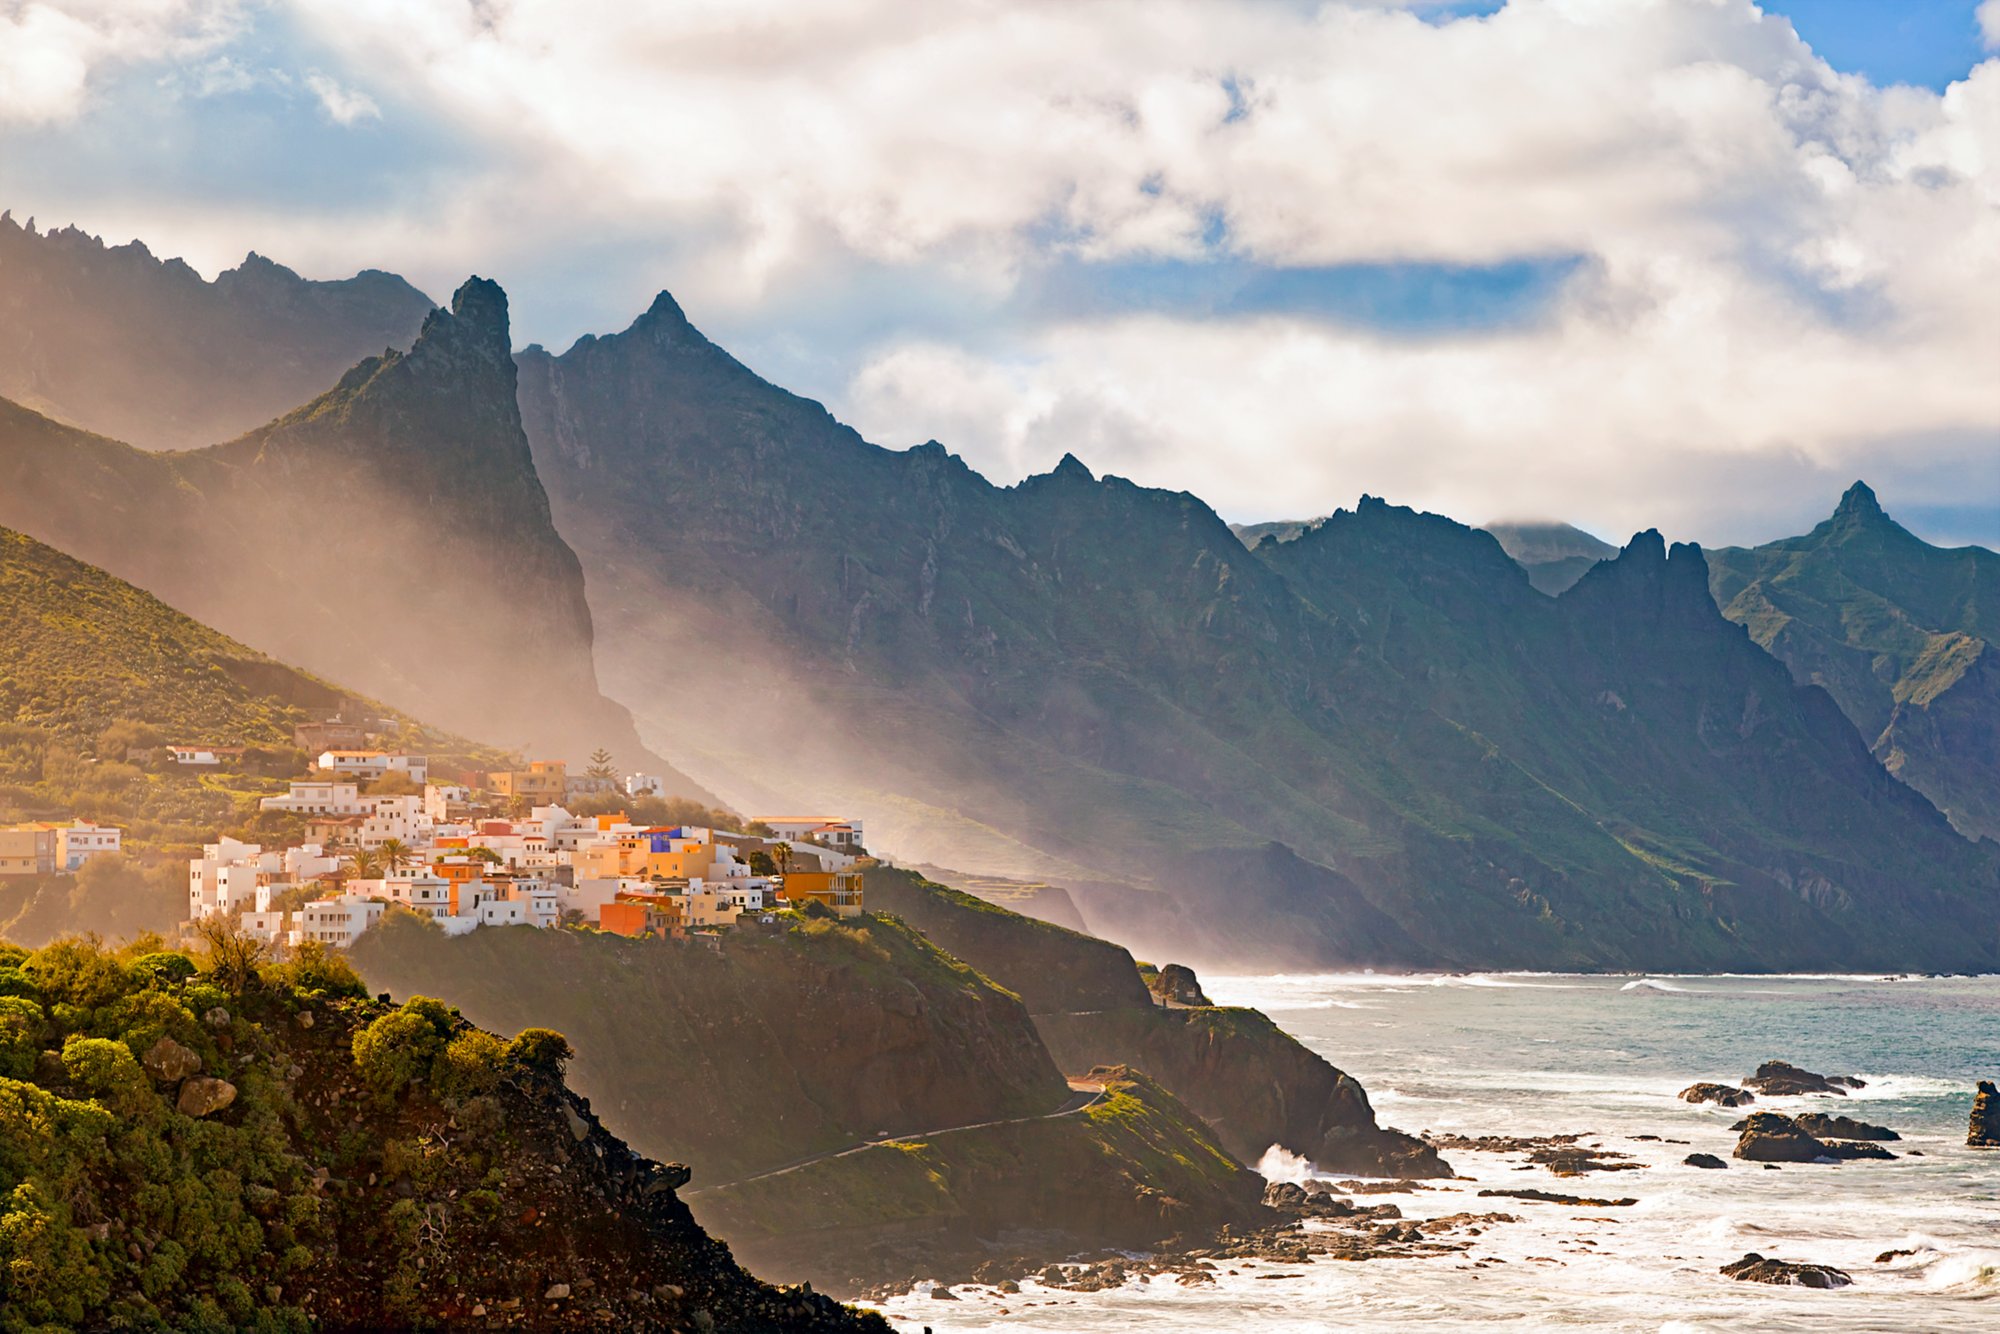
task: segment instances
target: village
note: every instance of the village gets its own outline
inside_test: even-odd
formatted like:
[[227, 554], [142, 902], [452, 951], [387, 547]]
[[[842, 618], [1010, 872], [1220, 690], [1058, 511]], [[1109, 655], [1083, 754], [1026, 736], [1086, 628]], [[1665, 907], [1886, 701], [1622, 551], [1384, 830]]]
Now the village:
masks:
[[[861, 822], [828, 816], [769, 816], [745, 820], [742, 832], [702, 825], [635, 822], [624, 812], [574, 814], [563, 802], [659, 804], [661, 781], [643, 773], [617, 778], [601, 762], [580, 776], [556, 759], [439, 782], [425, 756], [384, 749], [330, 747], [318, 752], [311, 777], [288, 779], [286, 791], [259, 800], [260, 813], [287, 817], [303, 836], [276, 847], [223, 836], [188, 861], [186, 926], [221, 920], [274, 947], [315, 944], [344, 950], [398, 909], [420, 915], [449, 937], [497, 926], [592, 928], [625, 936], [718, 942], [721, 934], [742, 921], [773, 924], [778, 913], [816, 904], [842, 918], [862, 912], [861, 867], [867, 858]], [[78, 821], [0, 826], [0, 877], [75, 873], [92, 857], [122, 851], [123, 830]], [[226, 746], [169, 746], [172, 764], [190, 770], [222, 767], [234, 757]]]

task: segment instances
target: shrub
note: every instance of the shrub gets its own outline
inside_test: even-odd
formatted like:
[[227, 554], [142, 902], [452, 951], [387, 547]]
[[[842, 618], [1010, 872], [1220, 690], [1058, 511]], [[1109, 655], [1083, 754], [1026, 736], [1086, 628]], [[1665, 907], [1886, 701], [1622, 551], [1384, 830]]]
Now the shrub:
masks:
[[163, 951], [144, 954], [132, 961], [134, 972], [150, 976], [156, 985], [169, 986], [185, 982], [199, 971], [194, 960], [184, 953]]
[[290, 959], [265, 970], [268, 979], [301, 995], [365, 999], [368, 994], [367, 986], [344, 956], [317, 941], [305, 941], [295, 948]]
[[510, 1048], [497, 1037], [480, 1029], [469, 1029], [454, 1036], [446, 1046], [438, 1062], [433, 1082], [440, 1097], [456, 1100], [474, 1098], [491, 1091], [498, 1082]]
[[72, 938], [56, 941], [33, 954], [21, 968], [50, 1005], [65, 1004], [83, 1010], [94, 1010], [115, 1000], [131, 988], [128, 969], [119, 960], [103, 952], [94, 940]]
[[520, 1033], [507, 1045], [506, 1056], [517, 1065], [534, 1074], [552, 1079], [560, 1079], [568, 1062], [574, 1055], [573, 1049], [561, 1033], [545, 1028], [527, 1028]]
[[434, 998], [414, 997], [399, 1008], [378, 1018], [354, 1037], [352, 1049], [357, 1068], [370, 1085], [385, 1096], [398, 1096], [414, 1082], [430, 1079], [445, 1052], [456, 1017], [455, 1012]]
[[16, 996], [0, 996], [0, 1077], [25, 1080], [33, 1074], [47, 1025], [41, 1006], [35, 1002]]
[[69, 1078], [113, 1110], [127, 1116], [136, 1116], [151, 1107], [154, 1098], [148, 1078], [130, 1049], [123, 1043], [104, 1038], [72, 1036], [63, 1047], [62, 1061]]
[[203, 945], [205, 972], [216, 985], [233, 995], [244, 995], [261, 980], [261, 966], [266, 956], [266, 948], [262, 941], [243, 932], [235, 919], [227, 917], [205, 917], [195, 924], [195, 934]]

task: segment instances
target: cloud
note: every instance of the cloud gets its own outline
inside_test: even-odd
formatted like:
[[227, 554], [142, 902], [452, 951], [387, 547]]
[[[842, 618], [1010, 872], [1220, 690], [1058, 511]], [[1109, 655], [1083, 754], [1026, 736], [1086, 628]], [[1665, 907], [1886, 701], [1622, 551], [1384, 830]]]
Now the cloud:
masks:
[[330, 76], [315, 72], [306, 76], [305, 83], [334, 122], [344, 126], [352, 125], [363, 119], [379, 119], [381, 114], [378, 105], [365, 93], [357, 90], [345, 88]]
[[1989, 50], [2000, 50], [2000, 0], [1982, 0], [1975, 13], [1985, 48]]
[[240, 9], [230, 0], [14, 0], [0, 6], [0, 124], [60, 122], [74, 117], [83, 107], [91, 80], [104, 66], [162, 59], [191, 59], [223, 43], [239, 29]]
[[480, 147], [451, 168], [369, 159], [368, 203], [316, 209], [282, 197], [148, 204], [159, 225], [207, 255], [258, 249], [323, 269], [393, 266], [440, 292], [474, 268], [508, 281], [522, 334], [548, 342], [621, 325], [670, 283], [696, 320], [889, 444], [937, 437], [1004, 481], [1075, 451], [1094, 467], [1201, 494], [1235, 518], [1323, 511], [1366, 490], [1470, 517], [1550, 511], [1622, 530], [1657, 522], [1705, 538], [1819, 503], [1855, 470], [1900, 480], [1912, 502], [1947, 504], [1954, 469], [2000, 447], [2000, 396], [1990, 371], [2000, 316], [2000, 60], [1943, 91], [1877, 87], [1823, 63], [1782, 16], [1742, 0], [1514, 0], [1504, 7], [1264, 0], [1039, 0], [952, 6], [909, 0], [700, 0], [643, 7], [603, 0], [282, 0], [291, 67], [329, 71], [310, 87], [341, 124], [379, 113], [352, 84], [397, 88], [399, 118]]

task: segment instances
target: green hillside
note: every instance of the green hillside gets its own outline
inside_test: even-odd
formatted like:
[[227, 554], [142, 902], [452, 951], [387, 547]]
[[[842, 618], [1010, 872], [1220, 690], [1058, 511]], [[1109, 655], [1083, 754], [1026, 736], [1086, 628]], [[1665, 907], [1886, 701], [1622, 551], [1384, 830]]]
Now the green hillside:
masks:
[[[135, 852], [178, 851], [254, 822], [256, 798], [284, 790], [284, 779], [305, 773], [312, 759], [292, 746], [295, 725], [341, 708], [383, 720], [389, 742], [428, 754], [440, 766], [483, 770], [503, 763], [505, 753], [430, 728], [265, 656], [169, 607], [145, 591], [19, 533], [0, 528], [0, 616], [13, 632], [0, 638], [0, 821], [82, 818], [125, 826]], [[162, 745], [187, 742], [247, 747], [243, 762], [204, 774], [185, 771], [157, 753]]]
[[1733, 548], [1710, 552], [1713, 594], [1724, 613], [1788, 666], [1797, 680], [1826, 688], [1887, 767], [1938, 805], [1966, 836], [2000, 838], [2000, 569], [2000, 555], [1981, 547], [1942, 549], [1927, 544], [1889, 517], [1866, 484], [1858, 482], [1844, 494], [1834, 514], [1807, 534], [1749, 549]]

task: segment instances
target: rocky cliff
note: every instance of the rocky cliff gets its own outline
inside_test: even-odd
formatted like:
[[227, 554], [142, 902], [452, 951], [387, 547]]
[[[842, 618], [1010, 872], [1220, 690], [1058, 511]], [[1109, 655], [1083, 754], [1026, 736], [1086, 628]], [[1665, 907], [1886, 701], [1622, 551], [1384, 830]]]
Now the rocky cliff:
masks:
[[371, 1002], [339, 960], [315, 954], [276, 968], [229, 948], [201, 963], [183, 954], [137, 949], [114, 955], [72, 940], [32, 953], [0, 947], [0, 1148], [8, 1165], [0, 1232], [8, 1279], [0, 1291], [0, 1318], [11, 1328], [536, 1328], [887, 1331], [887, 1325], [809, 1293], [762, 1285], [696, 1225], [675, 1193], [687, 1170], [633, 1155], [562, 1082], [565, 1039], [545, 1030], [506, 1041], [469, 1026], [439, 1001]]
[[187, 449], [233, 437], [310, 399], [357, 361], [388, 348], [408, 348], [434, 303], [399, 277], [372, 270], [341, 281], [313, 282], [255, 253], [209, 282], [179, 259], [158, 260], [138, 241], [112, 248], [72, 227], [42, 232], [0, 213], [0, 395], [65, 422], [149, 449]]
[[1256, 1010], [1199, 1005], [1166, 1007], [1157, 1003], [1128, 951], [1104, 941], [1027, 918], [892, 867], [867, 871], [866, 893], [879, 910], [894, 912], [940, 945], [1023, 996], [1044, 1044], [1063, 1071], [1079, 1075], [1099, 1066], [1123, 1065], [1146, 1073], [1199, 1116], [1231, 1154], [1253, 1164], [1275, 1145], [1331, 1171], [1398, 1177], [1449, 1176], [1452, 1171], [1427, 1144], [1406, 1134], [1380, 1128], [1362, 1085], [1292, 1038]]
[[1751, 548], [1710, 552], [1711, 584], [1717, 605], [1790, 669], [1796, 680], [1825, 688], [1891, 772], [1932, 800], [1966, 837], [2000, 837], [2000, 604], [2000, 555], [1979, 546], [1944, 550], [1925, 543], [1886, 514], [1870, 487], [1857, 481], [1843, 496], [1833, 515], [1805, 535]]
[[[306, 406], [227, 444], [159, 455], [84, 433], [0, 400], [0, 520], [139, 584], [168, 602], [271, 654], [351, 684], [457, 731], [505, 746], [580, 757], [603, 745], [628, 769], [665, 767], [639, 744], [627, 714], [598, 693], [592, 657], [592, 622], [578, 559], [556, 532], [519, 423], [504, 293], [478, 278], [460, 288], [449, 311], [432, 311], [410, 351], [368, 358]], [[706, 793], [667, 771], [687, 796]]]
[[[1372, 500], [1252, 552], [1199, 500], [1095, 476], [1074, 458], [1011, 489], [992, 486], [935, 443], [896, 453], [869, 445], [814, 404], [765, 383], [701, 335], [665, 295], [624, 333], [521, 356], [523, 419], [559, 523], [576, 540], [606, 632], [600, 647], [606, 682], [658, 735], [727, 737], [698, 755], [703, 772], [747, 800], [807, 799], [865, 815], [875, 840], [912, 859], [1068, 883], [1123, 882], [1076, 897], [1094, 924], [1147, 953], [1292, 967], [1354, 962], [1583, 967], [1980, 966], [2000, 959], [2000, 941], [1977, 907], [1997, 882], [1994, 855], [1965, 848], [1923, 802], [1901, 800], [1839, 714], [1796, 687], [1707, 604], [1701, 555], [1645, 536], [1555, 600], [1541, 594], [1489, 534]], [[688, 638], [715, 647], [714, 661], [673, 651]]]

